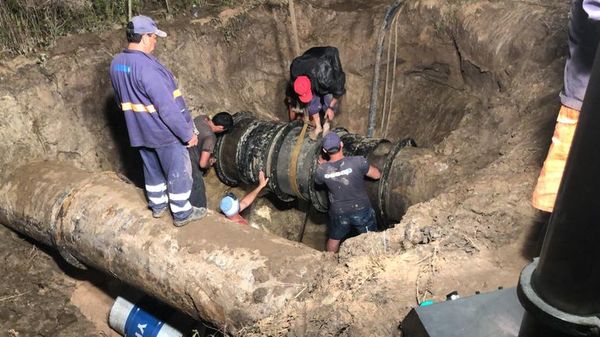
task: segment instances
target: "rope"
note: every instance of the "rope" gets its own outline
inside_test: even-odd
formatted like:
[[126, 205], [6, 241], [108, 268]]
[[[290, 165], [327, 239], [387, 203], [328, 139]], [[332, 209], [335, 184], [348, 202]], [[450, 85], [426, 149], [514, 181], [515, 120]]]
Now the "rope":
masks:
[[298, 156], [300, 152], [305, 135], [308, 127], [308, 123], [304, 123], [301, 131], [296, 141], [296, 143], [292, 151], [291, 158], [288, 171], [288, 175], [290, 180], [292, 192], [299, 198], [303, 200], [306, 200], [299, 191], [298, 187], [296, 174], [297, 172], [297, 168]]
[[128, 0], [128, 21], [131, 21], [132, 15], [132, 0]]
[[291, 22], [292, 29], [293, 45], [294, 53], [294, 57], [299, 55], [300, 53], [300, 48], [298, 35], [296, 18], [294, 6], [294, 1], [292, 0], [288, 0], [288, 6]]

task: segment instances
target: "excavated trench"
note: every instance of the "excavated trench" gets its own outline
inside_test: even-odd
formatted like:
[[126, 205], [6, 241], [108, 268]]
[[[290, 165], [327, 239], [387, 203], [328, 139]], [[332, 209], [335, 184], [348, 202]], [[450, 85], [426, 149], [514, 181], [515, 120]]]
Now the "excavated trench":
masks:
[[[132, 273], [123, 276], [108, 268], [119, 279], [135, 285], [172, 305], [185, 303], [183, 311], [193, 317], [207, 319], [229, 333], [244, 335], [308, 335], [387, 336], [397, 334], [397, 323], [417, 300], [440, 297], [448, 289], [469, 293], [511, 283], [535, 246], [537, 214], [528, 205], [529, 194], [549, 141], [559, 91], [567, 6], [560, 1], [499, 3], [483, 1], [409, 1], [390, 25], [382, 58], [375, 136], [395, 143], [410, 136], [419, 147], [407, 152], [396, 169], [404, 174], [391, 176], [393, 201], [406, 196], [410, 201], [404, 217], [395, 217], [388, 230], [346, 240], [336, 261], [318, 251], [324, 249], [326, 215], [310, 210], [304, 231], [307, 204], [291, 199], [284, 203], [272, 194], [258, 199], [245, 216], [264, 231], [303, 244], [316, 250], [294, 245], [306, 258], [295, 261], [283, 253], [281, 265], [301, 268], [321, 261], [321, 267], [307, 269], [315, 278], [281, 282], [302, 284], [297, 291], [265, 288], [259, 298], [231, 301], [227, 296], [239, 291], [228, 277], [217, 270], [199, 280], [198, 287], [210, 287], [214, 295], [189, 295], [190, 289], [166, 295], [146, 277], [138, 280], [122, 261], [119, 267]], [[42, 159], [56, 161], [93, 172], [117, 171], [141, 186], [139, 155], [128, 146], [125, 124], [115, 104], [106, 70], [112, 56], [123, 47], [122, 32], [117, 30], [94, 36], [69, 36], [60, 41], [43, 62], [22, 58], [4, 61], [0, 69], [0, 119], [9, 122], [0, 124], [0, 182], [7, 184], [14, 169]], [[222, 111], [251, 111], [258, 119], [283, 124], [287, 113], [283, 101], [292, 48], [286, 8], [271, 3], [252, 8], [244, 6], [197, 19], [181, 18], [161, 22], [170, 37], [160, 41], [156, 54], [174, 73], [194, 116]], [[301, 49], [317, 45], [337, 46], [347, 77], [347, 91], [334, 125], [360, 135], [366, 135], [377, 38], [388, 1], [308, 1], [298, 4]], [[57, 323], [29, 327], [13, 313], [27, 316], [26, 308], [47, 298], [41, 288], [51, 287], [68, 298], [77, 285], [62, 276], [57, 265], [36, 262], [36, 268], [54, 275], [45, 281], [27, 276], [32, 270], [17, 268], [19, 259], [30, 261], [26, 252], [16, 238], [3, 231], [7, 239], [0, 252], [6, 263], [0, 299], [10, 298], [0, 313], [0, 334], [13, 329], [12, 336], [34, 335], [42, 330], [50, 335], [75, 336], [75, 331], [96, 328], [79, 326], [84, 319], [76, 309], [64, 309], [68, 319], [50, 315], [45, 319]], [[209, 208], [216, 209], [220, 197], [232, 188], [222, 183], [213, 169], [205, 176]], [[235, 239], [242, 248], [253, 233], [228, 237], [228, 259], [242, 263]], [[217, 227], [209, 229], [216, 236], [201, 238], [216, 247], [223, 238]], [[102, 270], [100, 255], [81, 259]], [[85, 312], [85, 317], [99, 324], [102, 319]], [[245, 270], [229, 270], [238, 277]], [[271, 307], [266, 298], [278, 299]], [[243, 194], [244, 186], [232, 189]], [[110, 199], [110, 187], [103, 190]]]

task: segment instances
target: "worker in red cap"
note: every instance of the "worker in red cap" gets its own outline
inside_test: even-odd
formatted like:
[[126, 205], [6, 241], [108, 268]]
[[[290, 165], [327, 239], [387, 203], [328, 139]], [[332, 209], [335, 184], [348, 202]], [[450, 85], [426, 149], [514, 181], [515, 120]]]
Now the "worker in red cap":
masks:
[[287, 103], [290, 120], [296, 120], [301, 112], [306, 120], [311, 122], [316, 127], [310, 135], [312, 139], [316, 139], [318, 134], [322, 132], [327, 133], [329, 126], [328, 121], [332, 120], [338, 111], [338, 98], [345, 94], [345, 74], [342, 69], [337, 48], [333, 47], [312, 47], [302, 55], [294, 59], [290, 68], [290, 74], [291, 84], [288, 88], [287, 97]]
[[[298, 96], [298, 100], [306, 112], [311, 123], [316, 129], [309, 135], [314, 141], [324, 128], [326, 134], [329, 129], [329, 125], [328, 121], [333, 119], [337, 110], [337, 99], [331, 94], [327, 94], [322, 96], [312, 92], [312, 87], [310, 79], [306, 76], [302, 75], [302, 76], [297, 77], [293, 84], [294, 93]], [[289, 106], [290, 119], [297, 119], [296, 112], [291, 105]], [[325, 118], [322, 124], [322, 118], [322, 116]]]

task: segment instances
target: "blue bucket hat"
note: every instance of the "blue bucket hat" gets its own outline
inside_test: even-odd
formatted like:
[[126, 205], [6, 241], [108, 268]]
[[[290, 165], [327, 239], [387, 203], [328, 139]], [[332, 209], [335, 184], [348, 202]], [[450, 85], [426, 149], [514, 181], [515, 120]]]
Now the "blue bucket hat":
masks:
[[133, 23], [133, 27], [134, 33], [139, 34], [155, 34], [160, 37], [166, 37], [167, 33], [161, 30], [159, 30], [154, 20], [147, 16], [140, 15], [132, 18], [131, 21]]
[[232, 193], [228, 193], [221, 199], [220, 204], [220, 208], [223, 213], [227, 216], [230, 217], [238, 213], [240, 208], [239, 202], [236, 196]]

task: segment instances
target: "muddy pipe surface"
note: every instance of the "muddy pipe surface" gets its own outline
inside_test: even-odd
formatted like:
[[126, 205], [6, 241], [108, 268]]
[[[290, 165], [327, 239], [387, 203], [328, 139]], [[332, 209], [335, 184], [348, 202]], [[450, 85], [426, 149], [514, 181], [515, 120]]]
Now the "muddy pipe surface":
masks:
[[[232, 131], [219, 137], [215, 150], [217, 159], [216, 172], [221, 181], [229, 185], [246, 184], [256, 184], [258, 180], [258, 172], [263, 169], [270, 178], [268, 187], [280, 200], [289, 201], [300, 199], [307, 201], [318, 211], [326, 212], [328, 208], [327, 192], [325, 187], [314, 184], [314, 176], [317, 166], [317, 159], [321, 153], [321, 140], [312, 140], [306, 135], [301, 139], [303, 122], [298, 121], [290, 123], [260, 120], [248, 112], [241, 112], [234, 115], [234, 127]], [[341, 127], [331, 131], [337, 133], [344, 144], [343, 152], [347, 156], [365, 156], [372, 165], [379, 168], [383, 177], [378, 181], [367, 181], [366, 186], [371, 203], [378, 214], [378, 222], [382, 230], [400, 221], [408, 206], [431, 198], [441, 186], [440, 182], [445, 174], [447, 166], [442, 158], [428, 149], [417, 148], [413, 140], [407, 139], [393, 143], [384, 139], [370, 138], [351, 133]]]
[[112, 172], [92, 173], [77, 169], [67, 163], [38, 162], [16, 169], [0, 189], [0, 223], [47, 245], [57, 248], [63, 256], [68, 256], [87, 266], [106, 272], [127, 283], [136, 287], [195, 318], [201, 318], [234, 332], [282, 309], [287, 302], [302, 298], [303, 291], [313, 285], [329, 262], [323, 254], [309, 248], [260, 231], [231, 222], [219, 214], [209, 212], [209, 216], [180, 228], [173, 227], [170, 215], [155, 220], [147, 207], [142, 190], [124, 182]]

